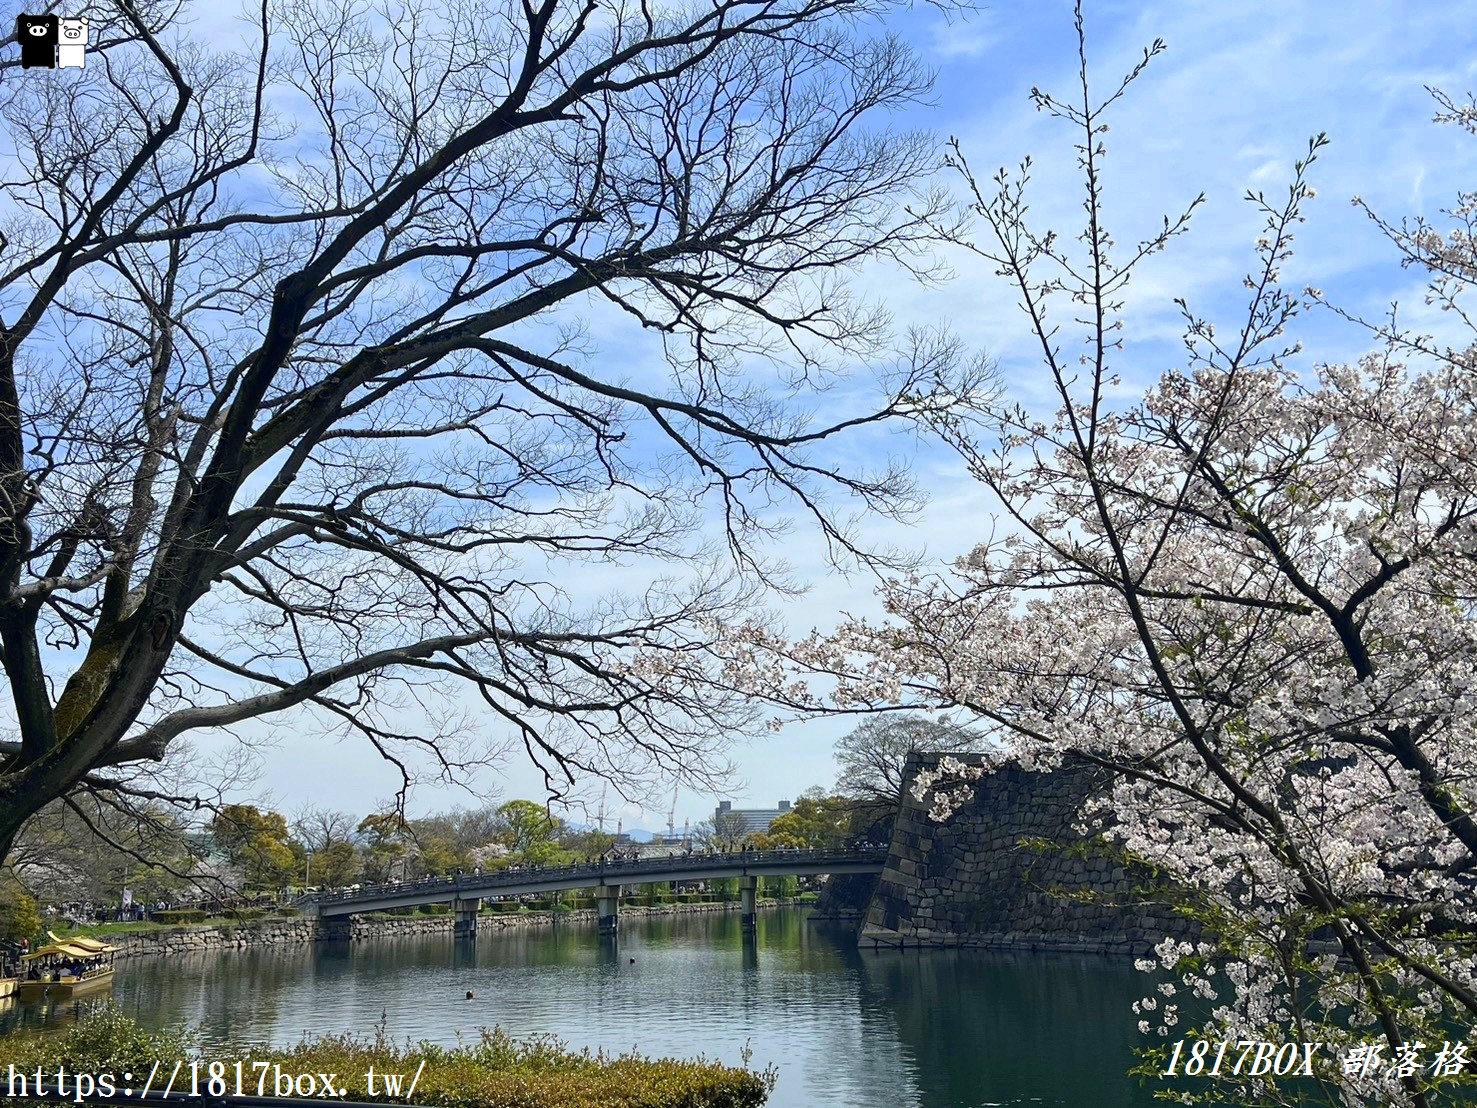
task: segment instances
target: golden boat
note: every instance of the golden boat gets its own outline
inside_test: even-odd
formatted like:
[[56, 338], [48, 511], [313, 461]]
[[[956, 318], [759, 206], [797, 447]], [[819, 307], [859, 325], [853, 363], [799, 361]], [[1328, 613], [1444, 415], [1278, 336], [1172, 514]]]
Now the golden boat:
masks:
[[15, 987], [16, 994], [21, 1000], [67, 999], [111, 987], [114, 972], [113, 957], [118, 948], [95, 939], [80, 936], [61, 940], [48, 930], [52, 943], [22, 957], [23, 969], [22, 978]]

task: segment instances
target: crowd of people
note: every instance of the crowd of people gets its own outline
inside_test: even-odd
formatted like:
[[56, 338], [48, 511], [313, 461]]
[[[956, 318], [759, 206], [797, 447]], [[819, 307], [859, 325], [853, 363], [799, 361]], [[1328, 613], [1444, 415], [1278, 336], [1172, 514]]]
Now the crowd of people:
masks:
[[72, 926], [113, 922], [135, 922], [149, 920], [154, 913], [167, 910], [171, 907], [166, 901], [159, 900], [152, 903], [133, 902], [115, 905], [95, 904], [90, 901], [75, 901], [58, 905], [52, 904], [45, 905], [42, 910], [43, 917], [48, 921], [58, 919]]
[[[658, 851], [654, 856], [649, 849], [644, 856], [639, 847], [632, 846], [625, 848], [613, 848], [598, 855], [588, 855], [576, 863], [550, 864], [527, 862], [512, 863], [492, 872], [522, 875], [548, 874], [614, 863], [621, 864], [658, 859], [664, 856]], [[479, 876], [488, 871], [479, 865], [469, 870], [457, 868], [443, 874], [431, 875], [408, 881], [391, 881], [374, 884], [356, 884], [340, 888], [326, 889], [284, 890], [295, 895], [300, 892], [335, 895], [448, 885], [469, 876]], [[803, 853], [807, 848], [790, 846], [762, 848], [749, 844], [694, 849], [689, 841], [680, 853], [668, 856], [685, 859], [700, 858], [704, 855], [728, 855], [758, 853]], [[842, 845], [840, 849], [851, 851], [878, 851], [887, 849], [885, 843], [857, 840]]]
[[114, 904], [100, 904], [87, 900], [45, 905], [41, 910], [46, 922], [59, 921], [73, 927], [104, 923], [153, 921], [160, 913], [183, 911], [203, 911], [210, 915], [224, 914], [246, 908], [271, 908], [276, 900], [269, 896], [250, 898], [228, 897], [202, 897], [193, 899], [157, 900], [149, 902], [131, 900]]

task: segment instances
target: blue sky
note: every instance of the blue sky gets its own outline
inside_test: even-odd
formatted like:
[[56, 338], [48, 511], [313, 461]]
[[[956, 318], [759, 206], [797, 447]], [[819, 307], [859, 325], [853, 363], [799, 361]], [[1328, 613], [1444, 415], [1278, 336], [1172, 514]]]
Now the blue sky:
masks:
[[[1386, 218], [1423, 215], [1436, 220], [1460, 187], [1477, 187], [1477, 141], [1433, 122], [1427, 84], [1461, 95], [1477, 87], [1477, 31], [1464, 4], [1120, 2], [1087, 4], [1090, 65], [1100, 88], [1117, 79], [1155, 36], [1169, 45], [1109, 119], [1108, 198], [1117, 240], [1131, 243], [1202, 190], [1208, 195], [1187, 236], [1158, 258], [1132, 290], [1121, 372], [1135, 391], [1179, 364], [1177, 295], [1215, 320], [1234, 320], [1260, 222], [1241, 196], [1248, 187], [1282, 190], [1310, 135], [1324, 130], [1332, 141], [1310, 177], [1318, 192], [1284, 278], [1293, 288], [1314, 283], [1339, 305], [1374, 316], [1395, 298], [1421, 319], [1420, 276], [1401, 270], [1392, 248], [1350, 199], [1361, 195]], [[1077, 70], [1070, 2], [999, 3], [963, 19], [922, 8], [901, 13], [888, 24], [938, 70], [935, 104], [898, 122], [958, 139], [983, 176], [1030, 153], [1036, 162], [1034, 211], [1044, 224], [1072, 231], [1081, 195], [1065, 126], [1032, 110], [1028, 89], [1072, 92]], [[952, 253], [953, 279], [933, 287], [912, 286], [880, 267], [858, 275], [863, 290], [887, 304], [899, 326], [944, 323], [997, 360], [1011, 392], [1026, 403], [1042, 395], [1030, 341], [1009, 291], [978, 260]], [[877, 525], [877, 534], [923, 551], [936, 565], [968, 549], [989, 528], [992, 506], [946, 453], [903, 435], [857, 435], [843, 450], [859, 461], [883, 452], [908, 457], [930, 503], [910, 525]], [[355, 744], [324, 743], [268, 753], [260, 785], [287, 809], [305, 801], [360, 812], [394, 790], [394, 776]], [[736, 801], [765, 805], [834, 779], [831, 747], [845, 721], [802, 722], [733, 753], [745, 781], [732, 794]], [[811, 590], [782, 613], [795, 634], [833, 625], [841, 612], [875, 613], [867, 581], [831, 572], [813, 535], [799, 528], [782, 551]], [[1365, 335], [1323, 312], [1298, 321], [1308, 362], [1348, 359], [1365, 348]], [[504, 797], [539, 794], [536, 775], [516, 758], [482, 782]], [[474, 801], [468, 794], [425, 791], [413, 805], [419, 811]], [[656, 811], [613, 810], [629, 827], [665, 825], [666, 803]], [[710, 813], [714, 798], [682, 794], [676, 822]]]

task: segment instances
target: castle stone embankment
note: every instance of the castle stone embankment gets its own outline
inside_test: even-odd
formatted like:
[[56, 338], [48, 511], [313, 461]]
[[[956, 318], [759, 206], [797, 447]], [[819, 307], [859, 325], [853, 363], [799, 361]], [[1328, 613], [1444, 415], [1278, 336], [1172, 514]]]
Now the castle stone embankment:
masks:
[[1048, 772], [1031, 772], [1009, 764], [988, 774], [974, 785], [974, 795], [946, 823], [931, 821], [925, 805], [910, 794], [913, 777], [922, 767], [935, 767], [941, 755], [914, 755], [909, 762], [889, 856], [858, 936], [862, 946], [973, 946], [1021, 949], [1085, 951], [1140, 955], [1165, 936], [1195, 939], [1196, 926], [1171, 911], [1152, 872], [1124, 863], [1072, 827], [1086, 799], [1107, 783], [1095, 767], [1079, 764]]

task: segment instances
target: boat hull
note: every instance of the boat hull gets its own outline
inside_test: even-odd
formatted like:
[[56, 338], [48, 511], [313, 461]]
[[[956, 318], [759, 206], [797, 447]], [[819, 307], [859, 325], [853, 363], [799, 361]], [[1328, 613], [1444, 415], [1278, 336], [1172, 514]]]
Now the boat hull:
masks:
[[111, 987], [114, 972], [111, 968], [96, 975], [78, 978], [66, 978], [60, 981], [21, 981], [15, 991], [21, 1000], [63, 1000], [100, 991]]

